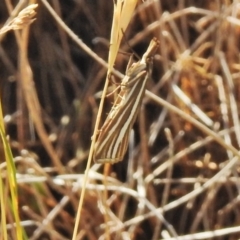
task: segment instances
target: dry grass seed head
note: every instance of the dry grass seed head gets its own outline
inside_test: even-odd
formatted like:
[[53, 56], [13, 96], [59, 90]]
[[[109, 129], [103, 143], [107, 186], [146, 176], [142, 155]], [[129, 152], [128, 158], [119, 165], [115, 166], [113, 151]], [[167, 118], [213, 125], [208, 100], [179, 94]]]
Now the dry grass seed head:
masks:
[[35, 9], [37, 8], [38, 4], [32, 4], [28, 6], [21, 11], [20, 11], [18, 15], [9, 22], [0, 30], [0, 34], [2, 34], [8, 31], [13, 30], [23, 29], [25, 27], [31, 24], [37, 18], [33, 18], [36, 16], [36, 12]]

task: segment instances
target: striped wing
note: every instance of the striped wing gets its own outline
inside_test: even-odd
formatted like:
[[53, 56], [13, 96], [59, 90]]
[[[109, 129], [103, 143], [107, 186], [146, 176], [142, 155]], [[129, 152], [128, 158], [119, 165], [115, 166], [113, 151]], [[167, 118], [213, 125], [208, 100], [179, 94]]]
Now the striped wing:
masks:
[[111, 110], [100, 131], [99, 135], [95, 144], [93, 157], [96, 163], [101, 163], [114, 163], [122, 160], [126, 152], [128, 144], [130, 131], [132, 128], [138, 114], [139, 109], [145, 92], [146, 85], [149, 75], [149, 62], [151, 61], [150, 57], [154, 54], [158, 46], [159, 42], [155, 39], [151, 41], [151, 42], [147, 50], [140, 61], [136, 63], [134, 63], [127, 69], [126, 74], [122, 81], [121, 85], [121, 89], [119, 94]]
[[[107, 162], [114, 163], [122, 160], [127, 149], [130, 131], [136, 119], [139, 109], [141, 105], [141, 101], [144, 95], [148, 75], [146, 71], [144, 71], [139, 73], [139, 79], [136, 79], [136, 83], [130, 88], [124, 86], [125, 89], [120, 92], [118, 97], [116, 100], [117, 104], [118, 105], [114, 104], [114, 109], [112, 109], [104, 123], [100, 131], [95, 147], [94, 156], [94, 160], [99, 163], [103, 163]], [[119, 97], [121, 101], [119, 103]]]

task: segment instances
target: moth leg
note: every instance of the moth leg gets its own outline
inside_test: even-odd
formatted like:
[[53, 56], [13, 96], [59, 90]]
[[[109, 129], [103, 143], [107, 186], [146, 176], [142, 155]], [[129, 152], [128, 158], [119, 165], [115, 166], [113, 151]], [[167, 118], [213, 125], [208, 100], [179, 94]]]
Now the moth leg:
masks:
[[112, 91], [108, 94], [107, 93], [106, 97], [110, 97], [111, 96], [119, 89], [121, 85], [120, 85]]
[[140, 81], [138, 80], [144, 77], [144, 79], [147, 74], [147, 71], [143, 71], [138, 74], [138, 75], [131, 79], [131, 78], [128, 79], [130, 80], [126, 82], [121, 84], [121, 86], [124, 90], [124, 88], [129, 88], [133, 86], [135, 82]]
[[133, 53], [130, 57], [130, 58], [127, 65], [126, 72], [127, 74], [128, 72], [128, 71], [132, 66], [134, 63], [133, 55], [134, 57]]

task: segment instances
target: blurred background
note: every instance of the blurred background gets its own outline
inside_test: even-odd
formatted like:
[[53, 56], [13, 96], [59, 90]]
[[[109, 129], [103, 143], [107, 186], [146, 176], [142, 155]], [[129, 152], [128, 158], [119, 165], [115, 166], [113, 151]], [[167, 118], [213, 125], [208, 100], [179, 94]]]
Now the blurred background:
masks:
[[[240, 144], [239, 110], [240, 102], [239, 65], [240, 1], [198, 1], [192, 0], [166, 1], [149, 0], [139, 1], [123, 39], [114, 68], [124, 74], [130, 56], [134, 53], [136, 62], [142, 56], [152, 38], [156, 37], [161, 43], [155, 58], [151, 78], [146, 86], [148, 90], [177, 108], [185, 115], [184, 119], [165, 105], [152, 100], [149, 94], [145, 96], [138, 118], [131, 133], [129, 149], [123, 161], [112, 166], [107, 179], [108, 184], [103, 183], [103, 167], [93, 163], [88, 181], [80, 225], [79, 239], [105, 239], [104, 234], [108, 230], [112, 239], [178, 239], [214, 239], [240, 239], [239, 170], [237, 150]], [[71, 239], [79, 196], [79, 192], [74, 192], [72, 187], [84, 174], [94, 126], [107, 69], [78, 44], [50, 13], [43, 1], [38, 1], [36, 20], [31, 24], [28, 32], [22, 30], [10, 31], [0, 35], [0, 90], [5, 125], [16, 166], [19, 195], [19, 210], [26, 234], [31, 239]], [[48, 2], [56, 13], [72, 32], [99, 57], [107, 62], [113, 13], [113, 1], [103, 0], [99, 1], [87, 0], [64, 1], [52, 0]], [[0, 2], [0, 22], [2, 26], [14, 17], [27, 5], [27, 1], [7, 1]], [[105, 102], [101, 125], [109, 112], [116, 95], [112, 94]], [[111, 82], [109, 93], [122, 81], [116, 75]], [[108, 190], [107, 207], [103, 200], [103, 187]], [[202, 126], [196, 127], [187, 117], [196, 119]], [[217, 135], [223, 141], [203, 130], [202, 125]], [[108, 225], [104, 218], [107, 211]], [[65, 196], [69, 199], [62, 203]], [[8, 218], [9, 224], [13, 220]]]

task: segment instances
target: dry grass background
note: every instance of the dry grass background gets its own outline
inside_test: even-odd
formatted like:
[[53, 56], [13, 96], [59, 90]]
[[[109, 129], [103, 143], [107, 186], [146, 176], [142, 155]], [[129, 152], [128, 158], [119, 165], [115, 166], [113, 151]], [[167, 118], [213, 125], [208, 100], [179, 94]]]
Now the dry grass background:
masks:
[[[240, 48], [240, 1], [199, 1], [157, 1], [149, 0], [144, 2], [140, 0], [130, 25], [126, 32], [114, 67], [123, 73], [130, 55], [134, 51], [141, 57], [153, 36], [160, 40], [160, 48], [154, 60], [153, 74], [148, 84], [148, 92], [145, 98], [129, 144], [129, 151], [122, 162], [112, 166], [106, 181], [103, 185], [103, 167], [96, 164], [92, 165], [87, 183], [79, 230], [78, 239], [229, 239], [234, 240], [240, 238], [240, 208], [239, 161], [240, 131], [239, 112], [240, 96], [239, 92]], [[79, 198], [80, 188], [84, 173], [100, 98], [107, 70], [104, 66], [94, 59], [75, 42], [60, 26], [50, 14], [43, 3], [38, 1], [37, 18], [30, 27], [29, 34], [23, 31], [7, 32], [0, 36], [0, 85], [5, 124], [16, 163], [19, 195], [19, 206], [22, 223], [29, 239], [71, 239]], [[107, 60], [113, 11], [113, 2], [108, 0], [94, 1], [87, 0], [65, 1], [52, 0], [48, 2], [72, 31], [102, 59]], [[17, 14], [13, 11], [9, 11], [9, 0], [0, 4], [0, 21], [3, 25], [9, 17], [9, 13]], [[153, 100], [152, 92], [183, 112], [181, 116], [164, 102]], [[14, 239], [11, 224], [13, 220], [8, 216], [9, 239]], [[108, 112], [113, 99], [108, 98], [104, 112]], [[104, 199], [104, 189], [107, 189], [107, 203]], [[193, 122], [192, 117], [197, 121], [198, 125]], [[18, 3], [13, 0], [13, 7]]]

